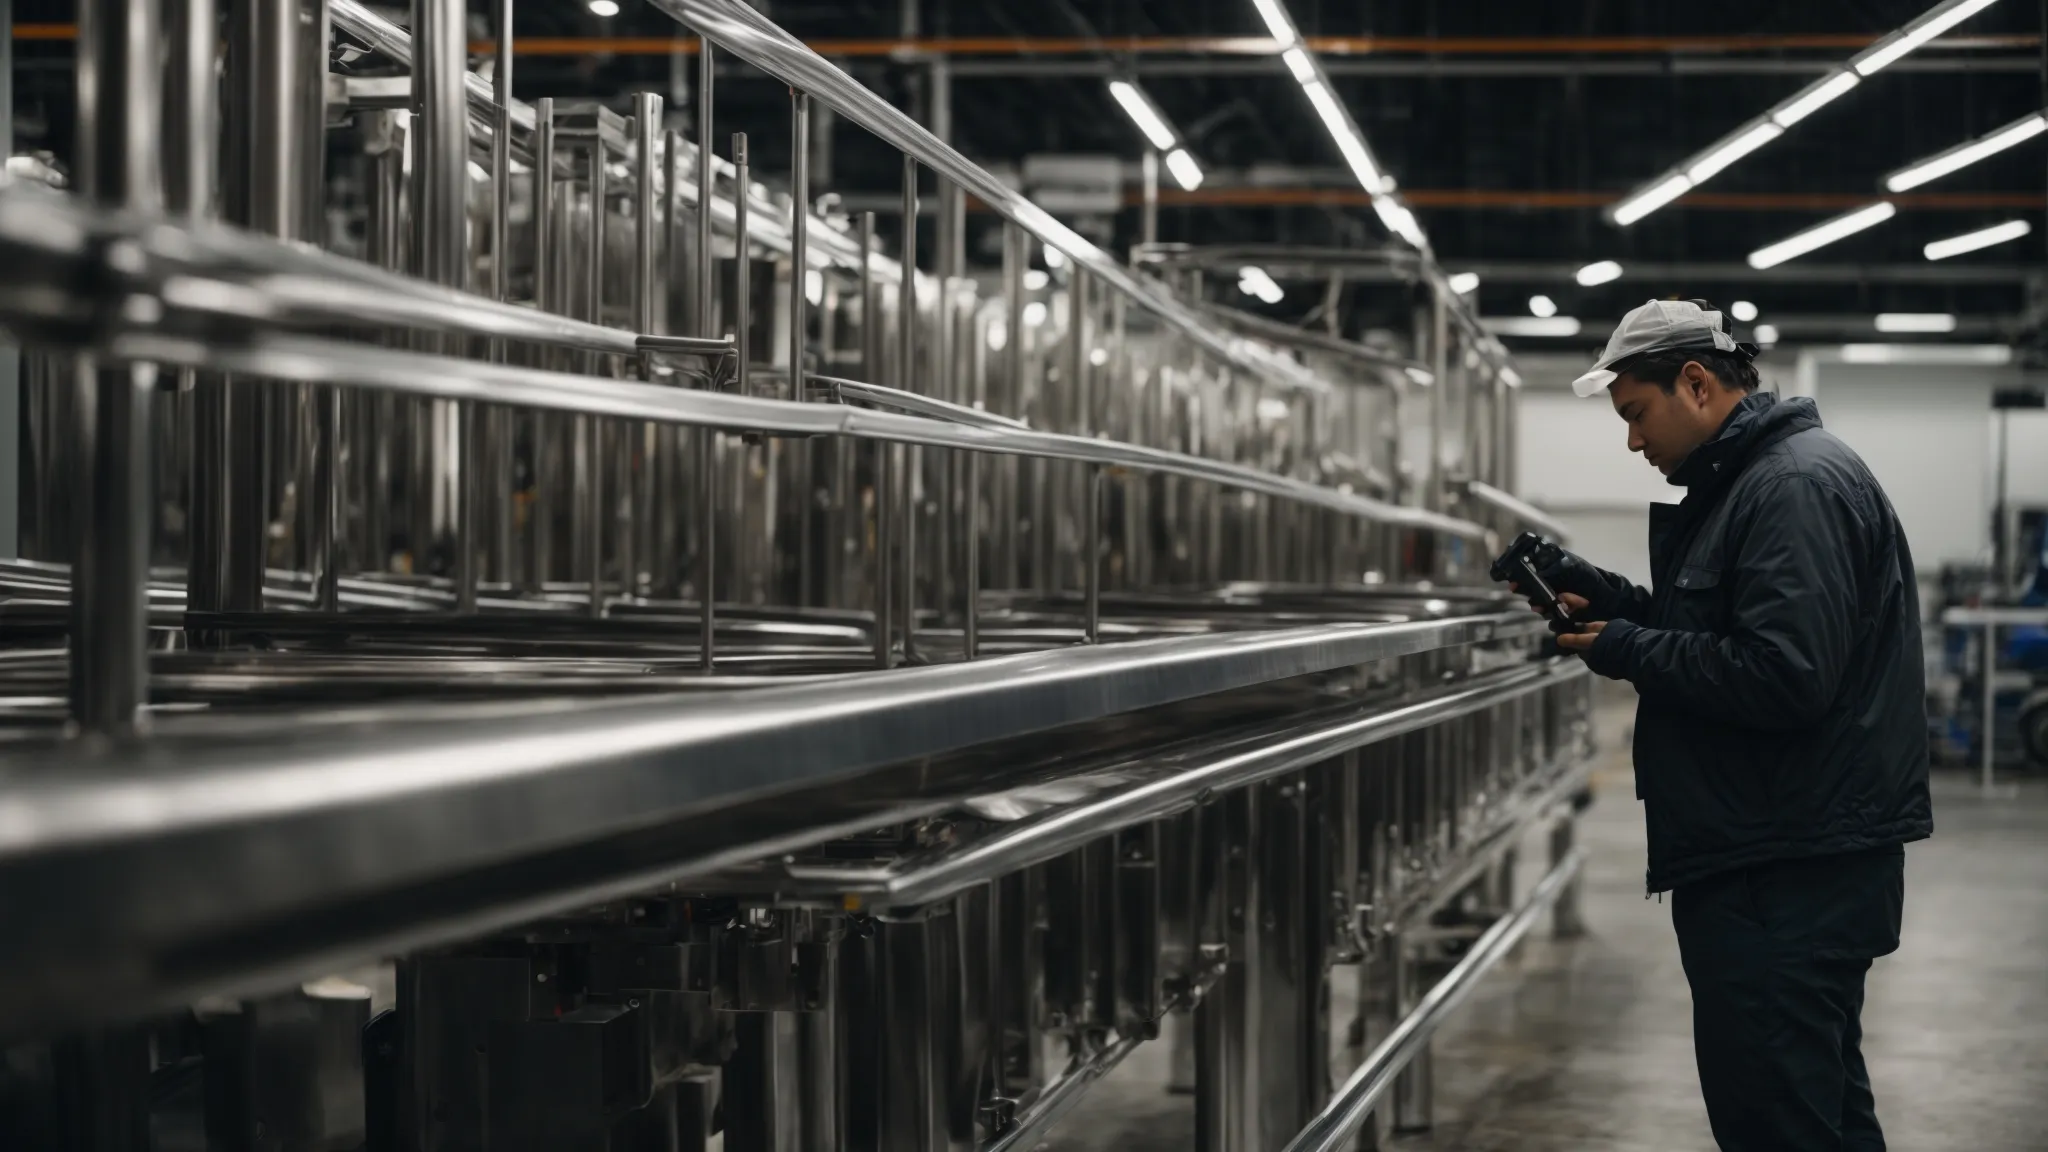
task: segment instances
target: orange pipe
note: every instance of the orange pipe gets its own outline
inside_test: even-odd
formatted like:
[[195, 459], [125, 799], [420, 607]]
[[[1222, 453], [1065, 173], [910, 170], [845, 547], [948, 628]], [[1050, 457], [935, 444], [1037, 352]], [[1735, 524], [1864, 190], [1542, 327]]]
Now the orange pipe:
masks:
[[[1398, 54], [1477, 55], [1677, 54], [1860, 50], [1877, 37], [1857, 34], [1825, 34], [1635, 37], [1415, 37], [1317, 36], [1304, 39], [1311, 51], [1334, 55]], [[1004, 56], [1121, 54], [1130, 55], [1273, 55], [1279, 48], [1269, 37], [949, 37], [910, 39], [876, 38], [814, 40], [806, 43], [818, 54], [837, 57], [885, 57], [903, 54]], [[695, 37], [647, 36], [639, 37], [534, 37], [515, 40], [515, 52], [527, 56], [695, 54], [699, 46]], [[2032, 34], [1943, 38], [1936, 46], [1953, 49], [2033, 48], [2041, 42]], [[75, 24], [17, 24], [13, 36], [21, 41], [68, 41], [76, 38]], [[494, 41], [476, 41], [470, 46], [473, 53], [486, 56], [497, 49]]]

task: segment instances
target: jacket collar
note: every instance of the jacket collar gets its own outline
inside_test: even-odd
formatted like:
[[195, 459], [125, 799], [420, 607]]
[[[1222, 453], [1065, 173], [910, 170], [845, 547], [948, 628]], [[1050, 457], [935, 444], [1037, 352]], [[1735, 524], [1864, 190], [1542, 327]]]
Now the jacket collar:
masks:
[[1781, 399], [1774, 393], [1756, 392], [1738, 402], [1714, 437], [1694, 450], [1669, 476], [1668, 483], [1690, 489], [1693, 496], [1714, 490], [1737, 474], [1756, 453], [1794, 433], [1822, 426], [1815, 403], [1808, 397]]

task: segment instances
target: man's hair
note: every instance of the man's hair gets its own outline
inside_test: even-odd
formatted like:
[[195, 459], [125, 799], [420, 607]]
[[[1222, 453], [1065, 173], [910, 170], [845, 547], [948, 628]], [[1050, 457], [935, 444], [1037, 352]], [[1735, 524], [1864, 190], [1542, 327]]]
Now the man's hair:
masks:
[[[1675, 391], [1676, 381], [1686, 363], [1697, 362], [1713, 374], [1724, 387], [1751, 393], [1760, 386], [1760, 375], [1751, 360], [1737, 352], [1725, 352], [1712, 348], [1650, 351], [1613, 367], [1616, 373], [1654, 384], [1668, 394]], [[1690, 302], [1708, 312], [1718, 312], [1718, 308], [1706, 300], [1695, 299]]]

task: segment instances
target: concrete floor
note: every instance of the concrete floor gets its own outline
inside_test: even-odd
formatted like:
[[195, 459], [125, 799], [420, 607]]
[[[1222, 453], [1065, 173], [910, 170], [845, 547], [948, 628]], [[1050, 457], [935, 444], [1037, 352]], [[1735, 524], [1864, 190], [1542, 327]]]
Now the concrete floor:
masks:
[[[1531, 935], [1520, 956], [1504, 962], [1436, 1040], [1437, 1128], [1395, 1141], [1398, 1149], [1474, 1152], [1711, 1152], [1714, 1146], [1700, 1102], [1691, 1048], [1690, 1001], [1665, 905], [1642, 897], [1643, 830], [1623, 733], [1629, 710], [1604, 707], [1598, 803], [1582, 820], [1580, 840], [1590, 850], [1583, 901], [1588, 935], [1569, 942]], [[2038, 781], [1989, 800], [1961, 777], [1936, 779], [1936, 838], [1910, 847], [1903, 948], [1874, 967], [1867, 992], [1865, 1051], [1889, 1145], [1895, 1149], [2018, 1152], [2048, 1148], [2048, 786]], [[1193, 1130], [1190, 1099], [1165, 1093], [1167, 1045], [1147, 1044], [1097, 1088], [1051, 1136], [1050, 1149], [1187, 1149]]]

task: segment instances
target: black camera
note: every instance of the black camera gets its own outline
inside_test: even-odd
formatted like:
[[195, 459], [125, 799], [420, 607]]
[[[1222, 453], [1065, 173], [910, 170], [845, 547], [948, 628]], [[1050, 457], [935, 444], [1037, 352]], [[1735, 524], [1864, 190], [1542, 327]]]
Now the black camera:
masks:
[[1542, 569], [1555, 567], [1566, 555], [1558, 545], [1535, 533], [1524, 532], [1518, 536], [1504, 553], [1491, 564], [1489, 574], [1494, 581], [1513, 583], [1551, 622], [1552, 632], [1575, 633], [1581, 631], [1581, 625], [1572, 619], [1556, 592], [1541, 574]]

